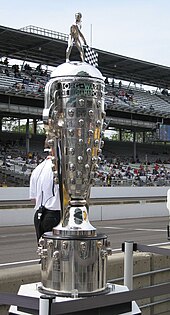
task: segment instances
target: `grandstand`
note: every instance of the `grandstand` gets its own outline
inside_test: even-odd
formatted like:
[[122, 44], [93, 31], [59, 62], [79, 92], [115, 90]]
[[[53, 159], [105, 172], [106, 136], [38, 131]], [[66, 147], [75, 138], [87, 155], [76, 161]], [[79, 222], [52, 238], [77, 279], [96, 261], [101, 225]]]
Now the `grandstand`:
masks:
[[[0, 146], [1, 150], [0, 155], [0, 183], [11, 185], [28, 185], [31, 171], [37, 164], [37, 155], [41, 157], [38, 160], [44, 157], [43, 146], [45, 135], [37, 135], [37, 124], [42, 118], [42, 112], [44, 105], [44, 87], [50, 76], [50, 67], [57, 66], [65, 61], [65, 53], [68, 35], [61, 33], [31, 26], [18, 30], [0, 26], [0, 55], [1, 59], [0, 68]], [[128, 163], [154, 163], [158, 162], [158, 156], [160, 164], [169, 164], [170, 160], [170, 150], [168, 141], [161, 141], [159, 134], [159, 128], [160, 124], [170, 126], [170, 96], [168, 92], [170, 88], [170, 68], [126, 57], [96, 49], [99, 55], [99, 69], [107, 80], [105, 105], [107, 129], [115, 129], [118, 138], [114, 141], [106, 141], [103, 153], [103, 160], [107, 159], [111, 163], [116, 159]], [[3, 131], [3, 122], [5, 117], [20, 120], [26, 119], [26, 134], [18, 133]], [[73, 47], [72, 60], [79, 60], [79, 54]], [[11, 63], [11, 61], [20, 60], [20, 66], [18, 71]], [[31, 120], [33, 123], [33, 133], [30, 135], [29, 126]], [[36, 68], [28, 67], [24, 67], [30, 63], [38, 64]], [[33, 159], [28, 160], [28, 154], [33, 154]], [[21, 157], [22, 161], [17, 161], [17, 155]], [[4, 63], [6, 57], [9, 63]], [[43, 64], [46, 70], [40, 68]], [[25, 163], [27, 170], [23, 171]], [[114, 78], [114, 86], [112, 83]], [[129, 138], [125, 136], [127, 133]], [[167, 169], [169, 173], [168, 165]]]

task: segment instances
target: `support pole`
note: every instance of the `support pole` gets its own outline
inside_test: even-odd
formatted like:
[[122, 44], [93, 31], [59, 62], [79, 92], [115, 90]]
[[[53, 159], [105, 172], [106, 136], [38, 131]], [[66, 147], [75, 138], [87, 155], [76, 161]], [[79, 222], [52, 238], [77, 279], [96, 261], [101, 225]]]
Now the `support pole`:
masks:
[[133, 243], [134, 245], [133, 241], [125, 241], [125, 248], [124, 265], [124, 285], [128, 287], [129, 290], [132, 290], [133, 288]]
[[2, 132], [2, 122], [3, 118], [4, 117], [0, 116], [0, 132]]
[[92, 23], [90, 26], [90, 47], [92, 47]]
[[55, 297], [53, 296], [41, 295], [39, 301], [39, 315], [50, 315], [51, 313], [51, 305], [53, 301], [53, 300]]
[[27, 119], [26, 126], [26, 153], [28, 158], [28, 154], [30, 149], [30, 139], [28, 138], [30, 138], [29, 123], [29, 119]]
[[33, 119], [33, 134], [36, 135], [37, 131], [37, 120], [35, 119]]

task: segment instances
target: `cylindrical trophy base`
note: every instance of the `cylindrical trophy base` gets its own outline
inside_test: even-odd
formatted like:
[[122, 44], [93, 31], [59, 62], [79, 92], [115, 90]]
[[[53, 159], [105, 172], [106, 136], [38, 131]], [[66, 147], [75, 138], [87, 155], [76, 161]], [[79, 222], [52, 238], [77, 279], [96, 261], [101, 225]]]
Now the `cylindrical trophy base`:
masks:
[[70, 237], [62, 237], [54, 235], [50, 232], [43, 234], [43, 245], [41, 251], [41, 269], [42, 285], [41, 289], [43, 292], [54, 293], [63, 296], [72, 296], [74, 292], [79, 296], [95, 295], [106, 291], [107, 287], [106, 282], [106, 273], [107, 255], [106, 250], [107, 236], [102, 234], [92, 237], [76, 236]]

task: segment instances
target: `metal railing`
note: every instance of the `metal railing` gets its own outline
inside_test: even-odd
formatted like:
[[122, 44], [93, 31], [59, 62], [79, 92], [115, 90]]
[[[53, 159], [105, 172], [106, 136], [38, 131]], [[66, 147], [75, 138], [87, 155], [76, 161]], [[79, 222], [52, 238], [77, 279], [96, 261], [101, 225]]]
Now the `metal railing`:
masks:
[[48, 37], [57, 39], [65, 41], [68, 41], [68, 34], [63, 34], [65, 33], [58, 32], [51, 30], [46, 29], [39, 27], [31, 25], [24, 27], [20, 29], [22, 31], [34, 34]]
[[[67, 314], [71, 312], [80, 312], [86, 309], [86, 311], [98, 308], [103, 308], [108, 306], [112, 306], [125, 303], [152, 297], [164, 295], [170, 293], [170, 283], [166, 283], [164, 284], [156, 285], [145, 288], [127, 291], [119, 293], [115, 293], [114, 295], [104, 295], [89, 297], [82, 299], [76, 299], [70, 300], [66, 302], [54, 302], [53, 304], [51, 300], [55, 297], [46, 296], [46, 300], [44, 302], [44, 296], [41, 296], [40, 299], [31, 297], [13, 294], [1, 293], [0, 296], [0, 305], [16, 305], [20, 311], [25, 312], [29, 312], [29, 314], [40, 315], [44, 314], [48, 315], [52, 315]], [[42, 312], [42, 306], [47, 303], [49, 304], [47, 313]], [[170, 299], [162, 300], [159, 302], [168, 302]], [[151, 305], [158, 304], [159, 301], [154, 303], [150, 303]], [[141, 307], [144, 308], [144, 306]]]

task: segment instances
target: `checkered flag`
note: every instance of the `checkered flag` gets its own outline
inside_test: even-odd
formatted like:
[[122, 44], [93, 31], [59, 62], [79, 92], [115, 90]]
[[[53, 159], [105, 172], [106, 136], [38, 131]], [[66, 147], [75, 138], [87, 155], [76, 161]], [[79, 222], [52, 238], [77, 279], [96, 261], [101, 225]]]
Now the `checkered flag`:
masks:
[[88, 45], [85, 49], [85, 62], [89, 63], [90, 64], [95, 67], [98, 67], [98, 53], [94, 51], [95, 50], [90, 47]]

